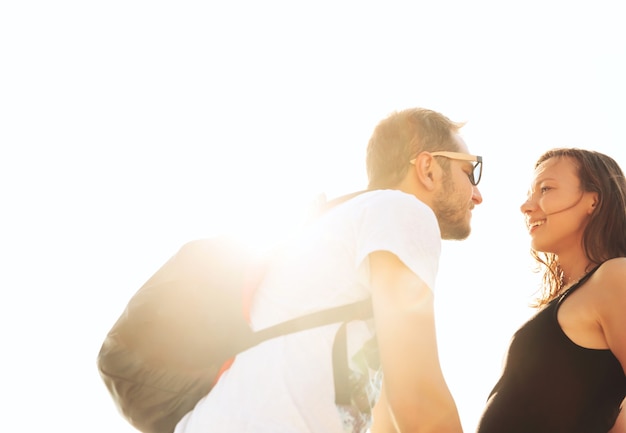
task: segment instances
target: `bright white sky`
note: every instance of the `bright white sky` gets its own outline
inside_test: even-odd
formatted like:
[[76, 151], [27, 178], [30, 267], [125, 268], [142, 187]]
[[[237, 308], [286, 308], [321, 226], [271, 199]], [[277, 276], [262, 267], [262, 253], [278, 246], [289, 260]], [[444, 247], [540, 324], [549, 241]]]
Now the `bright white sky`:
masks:
[[364, 148], [375, 124], [393, 110], [416, 106], [432, 108], [460, 121], [469, 121], [463, 133], [471, 151], [484, 156], [483, 204], [474, 211], [474, 231], [469, 241], [445, 243], [436, 291], [442, 363], [467, 432], [473, 431], [487, 395], [497, 378], [509, 337], [532, 312], [526, 307], [539, 283], [528, 254], [528, 240], [518, 211], [536, 158], [551, 146], [576, 146], [607, 152], [626, 168], [626, 33], [619, 1], [478, 1], [400, 2], [389, 1], [245, 2], [151, 1], [27, 1], [5, 1], [0, 7], [0, 222], [1, 338], [4, 346], [1, 375], [5, 399], [4, 422], [10, 422], [15, 433], [59, 429], [69, 432], [134, 432], [116, 412], [97, 373], [95, 361], [102, 340], [130, 296], [184, 241], [226, 231], [236, 231], [252, 240], [266, 240], [297, 225], [309, 202], [319, 193], [335, 196], [365, 187]]

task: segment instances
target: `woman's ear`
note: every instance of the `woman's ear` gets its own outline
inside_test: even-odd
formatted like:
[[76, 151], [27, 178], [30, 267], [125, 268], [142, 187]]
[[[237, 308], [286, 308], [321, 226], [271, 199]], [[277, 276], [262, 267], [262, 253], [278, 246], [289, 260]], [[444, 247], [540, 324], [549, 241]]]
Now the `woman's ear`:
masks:
[[591, 192], [591, 200], [588, 209], [588, 213], [589, 215], [593, 213], [599, 202], [597, 192], [593, 192], [592, 194]]
[[417, 179], [423, 186], [426, 190], [431, 191], [435, 189], [435, 180], [438, 176], [439, 165], [435, 161], [431, 154], [427, 152], [421, 152], [413, 161], [413, 166]]

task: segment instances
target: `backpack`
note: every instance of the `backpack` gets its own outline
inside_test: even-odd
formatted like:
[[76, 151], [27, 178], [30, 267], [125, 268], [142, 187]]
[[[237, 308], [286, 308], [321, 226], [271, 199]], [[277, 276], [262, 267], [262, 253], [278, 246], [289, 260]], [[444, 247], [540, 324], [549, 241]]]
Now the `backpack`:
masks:
[[173, 256], [132, 296], [125, 309], [106, 336], [97, 358], [97, 365], [100, 375], [120, 412], [130, 424], [143, 433], [172, 433], [180, 420], [203, 397], [210, 392], [223, 370], [229, 367], [236, 354], [270, 338], [301, 330], [333, 323], [367, 319], [372, 316], [370, 299], [313, 313], [255, 332], [250, 327], [246, 316], [253, 293], [267, 266], [267, 259], [255, 255], [244, 245], [227, 237], [216, 237], [188, 242]]

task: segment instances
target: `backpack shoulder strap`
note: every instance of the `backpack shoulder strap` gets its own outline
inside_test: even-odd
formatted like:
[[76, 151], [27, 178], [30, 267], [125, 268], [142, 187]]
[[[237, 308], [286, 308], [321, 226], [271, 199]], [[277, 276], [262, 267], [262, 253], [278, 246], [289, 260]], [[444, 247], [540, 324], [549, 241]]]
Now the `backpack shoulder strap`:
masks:
[[320, 214], [328, 210], [353, 198], [366, 192], [373, 191], [369, 189], [365, 189], [367, 190], [362, 190], [346, 194], [332, 199], [325, 202], [321, 204], [319, 212]]
[[307, 314], [255, 332], [255, 344], [278, 336], [339, 322], [346, 322], [354, 320], [365, 320], [373, 317], [371, 298], [369, 298], [349, 304]]

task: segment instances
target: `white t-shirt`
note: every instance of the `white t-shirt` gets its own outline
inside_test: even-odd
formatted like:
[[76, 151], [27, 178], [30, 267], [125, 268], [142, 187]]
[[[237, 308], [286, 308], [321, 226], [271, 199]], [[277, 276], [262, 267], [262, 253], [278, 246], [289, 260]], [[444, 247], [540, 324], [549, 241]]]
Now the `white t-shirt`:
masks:
[[[259, 329], [312, 312], [358, 301], [370, 296], [368, 254], [382, 250], [392, 252], [430, 287], [434, 288], [441, 248], [440, 234], [436, 218], [431, 209], [413, 196], [394, 190], [379, 190], [362, 194], [330, 210], [292, 242], [272, 267], [257, 291], [251, 313], [252, 327]], [[175, 433], [354, 433], [367, 431], [371, 417], [354, 406], [336, 406], [335, 401], [332, 354], [333, 343], [340, 324], [332, 324], [272, 339], [237, 355], [234, 363], [205, 398], [178, 423]], [[350, 322], [348, 326], [348, 353], [352, 379], [359, 381], [371, 405], [378, 396], [379, 373], [364, 361], [364, 349], [374, 336], [372, 320]]]

